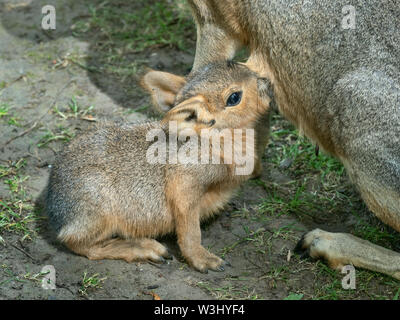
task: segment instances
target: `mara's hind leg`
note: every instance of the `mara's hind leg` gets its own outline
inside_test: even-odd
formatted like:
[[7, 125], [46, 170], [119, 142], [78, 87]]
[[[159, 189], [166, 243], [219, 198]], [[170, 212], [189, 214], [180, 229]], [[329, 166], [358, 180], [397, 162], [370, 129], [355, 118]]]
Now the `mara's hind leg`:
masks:
[[[120, 259], [128, 262], [139, 261], [165, 262], [164, 258], [171, 258], [166, 248], [154, 239], [146, 238], [146, 232], [138, 237], [132, 224], [127, 223], [126, 219], [116, 214], [109, 214], [94, 207], [89, 210], [91, 212], [97, 212], [97, 214], [88, 215], [83, 212], [78, 215], [73, 216], [74, 218], [59, 231], [58, 235], [58, 239], [72, 251], [79, 255], [85, 256], [91, 260], [112, 259]], [[113, 235], [118, 235], [114, 239]], [[90, 204], [84, 204], [88, 207]]]
[[158, 263], [165, 262], [165, 259], [171, 259], [172, 257], [164, 246], [155, 240], [146, 238], [136, 239], [128, 239], [115, 238], [94, 242], [96, 243], [89, 244], [81, 242], [71, 242], [65, 241], [65, 243], [69, 249], [78, 254], [85, 256], [91, 260], [114, 259], [121, 259], [128, 262], [139, 261], [150, 261]]

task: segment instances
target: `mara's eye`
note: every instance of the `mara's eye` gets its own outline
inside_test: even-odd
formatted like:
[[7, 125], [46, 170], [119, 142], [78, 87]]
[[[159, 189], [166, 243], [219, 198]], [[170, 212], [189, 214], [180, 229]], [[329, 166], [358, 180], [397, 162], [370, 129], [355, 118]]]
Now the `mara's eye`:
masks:
[[235, 92], [231, 94], [227, 100], [226, 105], [230, 107], [238, 105], [240, 103], [242, 96], [242, 91], [238, 91], [240, 92]]

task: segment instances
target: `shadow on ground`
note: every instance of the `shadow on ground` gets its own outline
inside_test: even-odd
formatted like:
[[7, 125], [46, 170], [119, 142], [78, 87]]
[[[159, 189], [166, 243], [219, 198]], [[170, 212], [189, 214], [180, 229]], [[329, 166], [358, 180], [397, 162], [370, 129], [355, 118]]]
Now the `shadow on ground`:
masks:
[[[5, 30], [12, 35], [17, 38], [29, 41], [33, 44], [38, 45], [70, 37], [84, 41], [87, 46], [85, 54], [78, 54], [73, 47], [60, 49], [53, 52], [25, 52], [34, 59], [46, 58], [57, 67], [63, 68], [66, 64], [73, 63], [86, 70], [89, 78], [99, 89], [110, 97], [118, 104], [127, 108], [137, 108], [143, 101], [144, 94], [138, 87], [138, 75], [144, 66], [156, 69], [178, 73], [183, 75], [189, 72], [193, 61], [195, 36], [194, 26], [188, 13], [182, 14], [181, 3], [177, 1], [158, 1], [154, 0], [146, 1], [142, 0], [136, 1], [85, 1], [71, 0], [65, 1], [55, 0], [2, 1], [0, 9], [0, 20]], [[42, 8], [46, 5], [53, 5], [56, 10], [56, 30], [45, 30], [41, 29], [42, 19], [47, 15], [42, 13]]]

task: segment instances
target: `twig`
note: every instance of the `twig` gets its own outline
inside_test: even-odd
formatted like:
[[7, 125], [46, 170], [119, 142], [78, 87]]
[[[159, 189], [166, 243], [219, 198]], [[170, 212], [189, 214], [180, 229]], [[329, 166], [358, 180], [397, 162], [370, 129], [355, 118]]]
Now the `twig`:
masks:
[[62, 288], [67, 290], [68, 291], [72, 294], [75, 295], [75, 293], [68, 287], [64, 284], [60, 284], [60, 283], [56, 285], [58, 288]]
[[3, 239], [7, 246], [8, 245], [9, 245], [13, 247], [23, 253], [27, 256], [35, 262], [33, 263], [37, 263], [39, 261], [36, 259], [31, 255], [23, 249], [22, 249], [15, 245], [9, 242], [7, 242]]
[[147, 263], [159, 269], [162, 269], [162, 266], [159, 264], [155, 263], [151, 261], [147, 261]]
[[[58, 99], [61, 94], [71, 83], [77, 81], [74, 79], [70, 79], [65, 86], [59, 90], [50, 106], [35, 122], [38, 122], [42, 120], [54, 106], [56, 103]], [[29, 124], [33, 122], [33, 121], [29, 123]]]
[[6, 142], [3, 146], [3, 147], [8, 145], [11, 142], [25, 135], [35, 129], [38, 125], [41, 120], [47, 115], [49, 111], [53, 108], [62, 92], [73, 82], [76, 80], [74, 79], [70, 79], [64, 87], [59, 90], [50, 106], [37, 120], [29, 122], [28, 125], [33, 124], [30, 128], [17, 135]]
[[33, 125], [33, 126], [26, 130], [16, 136], [15, 136], [7, 141], [4, 145], [5, 146], [6, 146], [10, 143], [16, 139], [17, 139], [25, 135], [36, 128], [38, 124], [38, 122], [35, 122]]
[[259, 265], [252, 261], [249, 257], [247, 252], [245, 250], [244, 252], [244, 256], [248, 262], [249, 262], [256, 267], [263, 270], [266, 268], [264, 267]]
[[1, 88], [0, 91], [6, 88], [22, 79], [26, 78], [26, 76], [27, 75], [23, 74], [21, 75], [15, 79], [8, 83], [5, 83], [4, 87]]
[[76, 65], [85, 70], [92, 72], [96, 72], [100, 73], [101, 71], [94, 67], [88, 66], [85, 65], [79, 62], [74, 59], [70, 58], [66, 58], [65, 60], [70, 62]]

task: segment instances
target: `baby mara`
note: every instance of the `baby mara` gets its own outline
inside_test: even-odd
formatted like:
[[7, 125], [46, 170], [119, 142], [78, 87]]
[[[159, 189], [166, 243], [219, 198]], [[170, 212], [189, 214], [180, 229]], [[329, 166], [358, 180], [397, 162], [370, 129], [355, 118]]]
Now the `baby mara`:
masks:
[[[230, 62], [207, 65], [187, 79], [163, 72], [150, 71], [143, 77], [142, 84], [150, 93], [157, 108], [164, 112], [169, 110], [162, 121], [131, 125], [103, 124], [73, 140], [57, 157], [50, 176], [46, 201], [47, 213], [59, 240], [71, 250], [92, 260], [105, 259], [122, 259], [129, 262], [148, 260], [155, 262], [163, 262], [171, 257], [166, 248], [154, 239], [167, 233], [176, 232], [181, 253], [189, 264], [198, 271], [205, 272], [209, 270], [223, 271], [225, 262], [220, 258], [206, 250], [201, 244], [200, 222], [214, 214], [224, 206], [240, 183], [261, 173], [260, 156], [265, 147], [268, 134], [265, 123], [269, 113], [269, 83], [242, 65]], [[169, 139], [178, 140], [168, 130], [172, 120], [177, 124], [177, 136], [188, 128], [197, 134], [206, 128], [225, 129], [255, 129], [256, 144], [253, 156], [256, 164], [252, 174], [235, 175], [236, 163], [224, 163], [223, 142], [217, 155], [221, 157], [220, 164], [192, 164], [150, 163], [146, 158], [147, 151], [154, 141], [147, 141], [146, 136], [150, 130], [163, 130]], [[243, 150], [247, 149], [244, 135], [240, 142]], [[210, 138], [210, 153], [215, 152]], [[186, 141], [180, 141], [179, 145], [184, 145]]]

